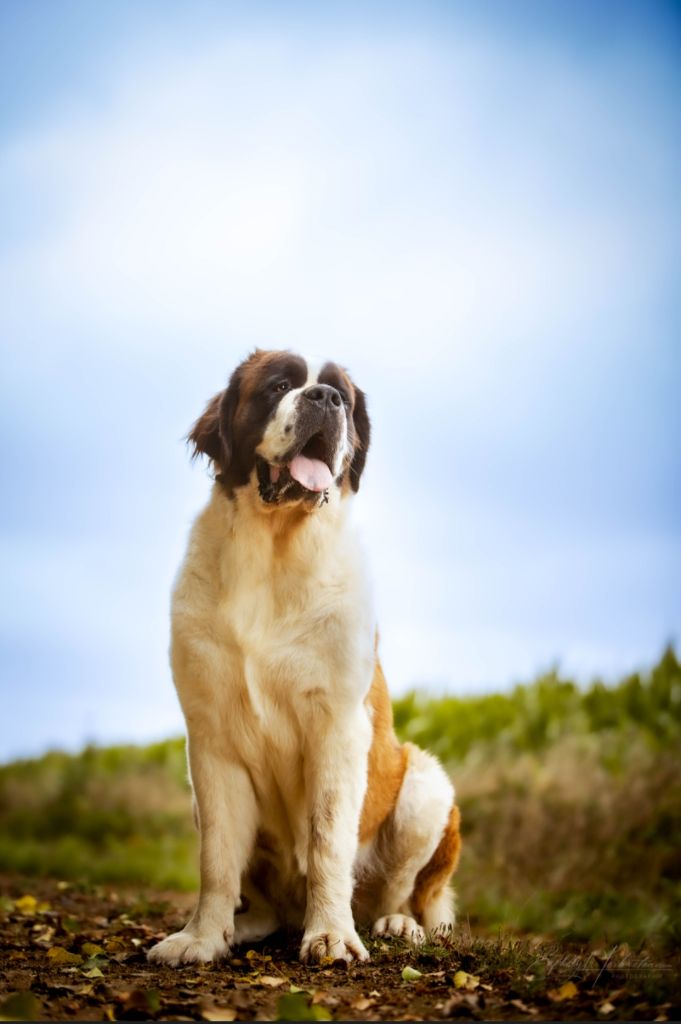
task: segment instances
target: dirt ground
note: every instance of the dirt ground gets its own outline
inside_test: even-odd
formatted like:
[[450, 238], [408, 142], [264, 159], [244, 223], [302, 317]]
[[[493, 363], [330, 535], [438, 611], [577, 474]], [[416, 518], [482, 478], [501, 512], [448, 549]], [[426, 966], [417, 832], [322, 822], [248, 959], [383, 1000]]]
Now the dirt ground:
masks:
[[372, 957], [370, 963], [349, 965], [333, 962], [310, 968], [297, 962], [299, 936], [280, 934], [252, 948], [238, 948], [230, 960], [204, 967], [160, 968], [147, 963], [145, 953], [155, 941], [184, 924], [193, 899], [185, 894], [145, 895], [130, 889], [79, 887], [51, 880], [0, 879], [0, 1020], [408, 1020], [472, 1019], [477, 1020], [680, 1020], [679, 959], [621, 946], [600, 951], [556, 943], [537, 937], [518, 939], [473, 935], [464, 922], [444, 944], [414, 950], [400, 941], [366, 941]]

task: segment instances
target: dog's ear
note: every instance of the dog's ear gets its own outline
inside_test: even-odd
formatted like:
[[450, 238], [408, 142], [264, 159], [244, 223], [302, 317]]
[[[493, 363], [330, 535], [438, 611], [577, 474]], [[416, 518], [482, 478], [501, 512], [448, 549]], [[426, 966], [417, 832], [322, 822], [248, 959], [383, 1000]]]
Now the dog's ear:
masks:
[[233, 452], [233, 423], [239, 397], [240, 373], [238, 368], [233, 374], [227, 388], [217, 394], [210, 400], [203, 413], [194, 424], [187, 437], [187, 441], [192, 447], [192, 460], [202, 454], [211, 458], [223, 472], [228, 468]]
[[222, 446], [219, 427], [220, 407], [225, 391], [221, 391], [212, 398], [201, 416], [196, 420], [187, 437], [187, 441], [192, 447], [191, 456], [193, 460], [202, 454], [207, 456], [215, 462], [219, 462]]
[[350, 468], [350, 481], [353, 491], [358, 492], [360, 478], [364, 469], [370, 442], [371, 429], [366, 404], [366, 397], [363, 391], [355, 386], [355, 401], [353, 411], [353, 419], [356, 437], [355, 446], [355, 453]]

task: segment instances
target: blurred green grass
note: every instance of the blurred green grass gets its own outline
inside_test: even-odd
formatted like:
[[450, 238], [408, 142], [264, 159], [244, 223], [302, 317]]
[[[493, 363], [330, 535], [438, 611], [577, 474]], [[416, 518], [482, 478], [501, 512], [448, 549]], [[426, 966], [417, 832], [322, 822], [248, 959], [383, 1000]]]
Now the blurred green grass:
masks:
[[[612, 687], [596, 681], [585, 689], [553, 672], [504, 694], [440, 699], [416, 691], [394, 702], [398, 734], [438, 753], [453, 775], [463, 816], [464, 852], [457, 880], [460, 914], [476, 926], [517, 930], [590, 941], [678, 944], [681, 934], [681, 666], [672, 647], [648, 673], [631, 675]], [[191, 813], [182, 738], [143, 747], [88, 748], [76, 756], [53, 751], [40, 758], [0, 766], [0, 871], [91, 882], [140, 883], [155, 889], [194, 889], [197, 884], [197, 843]]]

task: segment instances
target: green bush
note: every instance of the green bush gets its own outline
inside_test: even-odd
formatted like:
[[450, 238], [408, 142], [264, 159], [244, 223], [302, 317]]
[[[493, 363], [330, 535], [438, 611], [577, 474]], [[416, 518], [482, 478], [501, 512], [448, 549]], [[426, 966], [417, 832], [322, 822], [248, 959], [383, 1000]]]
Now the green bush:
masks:
[[396, 728], [402, 740], [410, 740], [431, 750], [452, 766], [462, 762], [473, 748], [493, 742], [495, 750], [514, 752], [541, 751], [564, 736], [608, 731], [620, 735], [624, 749], [634, 733], [655, 749], [663, 749], [679, 743], [681, 736], [681, 666], [673, 649], [669, 646], [655, 667], [646, 675], [634, 674], [613, 687], [597, 681], [585, 689], [551, 671], [530, 684], [516, 686], [509, 694], [436, 698], [422, 692], [413, 692], [394, 702]]

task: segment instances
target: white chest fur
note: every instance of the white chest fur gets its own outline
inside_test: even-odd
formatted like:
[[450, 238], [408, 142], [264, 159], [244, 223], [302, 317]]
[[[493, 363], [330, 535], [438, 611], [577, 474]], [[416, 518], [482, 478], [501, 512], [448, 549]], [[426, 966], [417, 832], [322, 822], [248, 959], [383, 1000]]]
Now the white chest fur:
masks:
[[305, 807], [305, 755], [319, 728], [320, 716], [355, 717], [357, 733], [368, 747], [371, 727], [363, 703], [373, 672], [374, 624], [362, 553], [344, 506], [338, 495], [291, 529], [273, 532], [271, 520], [248, 498], [230, 502], [216, 487], [208, 506], [196, 521], [174, 591], [172, 659], [175, 682], [191, 734], [221, 757], [247, 766], [264, 821], [294, 854], [300, 870], [305, 871], [308, 829]]

